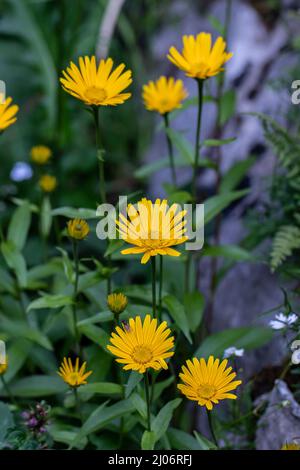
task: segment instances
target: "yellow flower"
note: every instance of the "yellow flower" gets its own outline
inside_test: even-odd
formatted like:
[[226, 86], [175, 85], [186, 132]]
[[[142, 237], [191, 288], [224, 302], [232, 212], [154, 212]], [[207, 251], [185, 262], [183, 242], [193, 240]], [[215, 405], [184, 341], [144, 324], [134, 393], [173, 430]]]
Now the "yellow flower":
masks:
[[129, 204], [127, 208], [128, 219], [121, 212], [117, 221], [116, 221], [121, 238], [130, 244], [136, 246], [121, 251], [122, 254], [143, 254], [141, 261], [142, 264], [147, 263], [151, 256], [162, 255], [179, 256], [180, 252], [170, 247], [184, 243], [188, 239], [184, 234], [186, 231], [185, 226], [186, 222], [183, 219], [187, 211], [181, 211], [178, 205], [174, 204], [169, 208], [166, 200], [157, 199], [154, 203], [144, 198], [137, 203], [137, 210], [133, 205]]
[[73, 219], [68, 221], [67, 226], [69, 236], [75, 239], [80, 240], [84, 239], [88, 234], [90, 230], [88, 223], [84, 220], [80, 219]]
[[130, 69], [123, 73], [126, 64], [120, 64], [112, 73], [113, 61], [110, 57], [104, 61], [103, 58], [97, 66], [95, 55], [91, 57], [86, 56], [79, 58], [79, 68], [72, 61], [66, 71], [62, 71], [64, 78], [59, 79], [65, 91], [86, 104], [92, 106], [113, 106], [124, 103], [131, 95], [131, 93], [122, 93], [132, 82], [131, 73]]
[[162, 115], [170, 112], [176, 109], [181, 107], [181, 103], [188, 95], [187, 91], [184, 87], [182, 80], [175, 80], [173, 77], [167, 78], [165, 76], [161, 76], [156, 82], [151, 81], [147, 84], [143, 86], [143, 98], [146, 109], [150, 111], [156, 111]]
[[113, 332], [110, 339], [111, 345], [107, 346], [108, 350], [117, 357], [116, 361], [124, 365], [123, 370], [134, 370], [143, 373], [150, 368], [157, 370], [168, 368], [165, 359], [170, 358], [175, 353], [171, 350], [174, 345], [174, 337], [169, 337], [171, 332], [164, 320], [158, 327], [156, 319], [151, 319], [150, 315], [146, 315], [143, 325], [139, 315], [135, 319], [131, 318], [128, 325], [123, 325], [123, 329], [117, 326], [116, 333]]
[[57, 180], [54, 176], [50, 175], [42, 175], [39, 180], [39, 184], [41, 188], [44, 192], [50, 193], [50, 192], [54, 191], [57, 185]]
[[58, 374], [66, 383], [72, 387], [77, 387], [87, 383], [86, 379], [92, 374], [93, 371], [85, 372], [86, 368], [86, 361], [79, 367], [79, 358], [77, 358], [74, 367], [71, 359], [64, 357], [63, 361], [60, 366]]
[[112, 313], [114, 313], [118, 315], [122, 313], [126, 308], [128, 303], [128, 298], [122, 293], [112, 293], [107, 296], [107, 303], [108, 307]]
[[281, 450], [290, 450], [294, 451], [298, 450], [299, 452], [300, 448], [300, 444], [299, 444], [292, 442], [286, 442], [281, 448]]
[[5, 101], [4, 103], [0, 104], [0, 132], [2, 132], [16, 121], [16, 115], [19, 109], [20, 108], [16, 105], [11, 105], [12, 101], [12, 97], [8, 97]]
[[51, 157], [52, 156], [52, 152], [50, 148], [46, 146], [43, 145], [33, 146], [30, 152], [31, 160], [35, 163], [41, 165], [42, 165], [46, 164]]
[[169, 51], [168, 59], [179, 68], [185, 72], [187, 76], [199, 79], [206, 79], [216, 75], [223, 71], [225, 63], [234, 55], [226, 52], [226, 43], [222, 37], [218, 37], [213, 47], [211, 34], [202, 32], [196, 36], [190, 35], [183, 36], [183, 46], [182, 53], [179, 53], [175, 47], [171, 47]]
[[187, 367], [182, 365], [182, 372], [178, 375], [185, 384], [179, 384], [178, 387], [187, 398], [193, 401], [197, 401], [200, 406], [205, 406], [208, 410], [212, 409], [214, 404], [218, 404], [220, 400], [227, 399], [237, 399], [236, 395], [228, 392], [235, 390], [242, 382], [240, 380], [234, 381], [232, 380], [236, 377], [236, 373], [232, 372], [232, 367], [226, 368], [228, 362], [225, 358], [220, 364], [220, 360], [210, 356], [207, 363], [203, 358], [199, 359], [195, 358], [186, 362]]

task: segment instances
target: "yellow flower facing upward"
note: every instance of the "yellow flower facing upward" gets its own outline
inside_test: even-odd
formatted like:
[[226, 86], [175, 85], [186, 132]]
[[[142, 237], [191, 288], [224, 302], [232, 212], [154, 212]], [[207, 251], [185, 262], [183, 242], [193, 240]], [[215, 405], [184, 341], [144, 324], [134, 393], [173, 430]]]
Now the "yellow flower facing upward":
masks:
[[146, 109], [150, 111], [156, 111], [163, 115], [181, 107], [183, 101], [188, 95], [187, 91], [184, 86], [182, 80], [176, 80], [172, 77], [168, 78], [162, 76], [155, 82], [151, 81], [147, 84], [143, 86], [143, 98]]
[[57, 180], [54, 176], [46, 174], [47, 175], [42, 175], [39, 180], [39, 183], [40, 187], [44, 192], [49, 193], [54, 191], [57, 186]]
[[183, 48], [181, 53], [173, 46], [169, 49], [168, 59], [180, 69], [184, 71], [187, 76], [198, 79], [206, 79], [215, 76], [224, 70], [225, 63], [229, 61], [233, 54], [226, 52], [226, 43], [222, 37], [218, 37], [213, 46], [211, 34], [202, 32], [197, 35], [198, 36], [188, 35], [183, 36]]
[[71, 359], [64, 357], [63, 361], [59, 369], [58, 374], [64, 381], [66, 383], [71, 387], [79, 387], [79, 386], [87, 383], [87, 378], [93, 373], [91, 371], [86, 372], [86, 361], [80, 366], [79, 362], [79, 358], [76, 358], [74, 367]]
[[124, 365], [123, 370], [134, 370], [140, 373], [144, 373], [147, 369], [151, 368], [155, 370], [168, 369], [166, 359], [171, 357], [175, 353], [171, 350], [174, 345], [174, 337], [170, 336], [171, 331], [164, 320], [158, 327], [157, 319], [151, 319], [150, 315], [146, 315], [143, 324], [140, 316], [129, 319], [129, 324], [123, 325], [123, 328], [116, 326], [116, 333], [112, 333], [110, 340], [111, 345], [107, 346], [108, 350], [117, 357], [116, 361]]
[[294, 442], [286, 442], [281, 448], [281, 450], [285, 450], [298, 451], [300, 450], [300, 444], [298, 444]]
[[220, 360], [210, 356], [207, 362], [203, 358], [199, 359], [195, 358], [186, 362], [186, 366], [182, 366], [182, 371], [179, 375], [180, 378], [184, 383], [177, 386], [185, 396], [190, 400], [197, 401], [200, 406], [205, 406], [208, 410], [212, 409], [214, 404], [218, 404], [220, 400], [227, 399], [237, 399], [236, 395], [229, 393], [237, 388], [242, 382], [239, 380], [236, 381], [232, 380], [236, 377], [236, 373], [232, 371], [232, 367], [226, 368], [228, 362], [225, 358], [220, 364]]
[[109, 310], [117, 315], [121, 314], [126, 308], [128, 303], [128, 299], [127, 296], [122, 293], [112, 293], [107, 296], [107, 303]]
[[42, 145], [33, 146], [30, 152], [30, 156], [32, 161], [37, 164], [42, 165], [46, 164], [52, 156], [52, 152], [50, 148], [46, 146]]
[[79, 67], [72, 62], [68, 68], [63, 72], [63, 78], [59, 79], [65, 91], [86, 104], [92, 106], [113, 106], [121, 104], [131, 96], [131, 93], [122, 93], [132, 82], [132, 72], [128, 70], [124, 72], [125, 64], [120, 64], [112, 73], [113, 64], [113, 60], [109, 58], [105, 60], [101, 59], [98, 65], [97, 64], [95, 56], [90, 57], [87, 56], [79, 58]]
[[127, 206], [127, 219], [121, 212], [117, 221], [116, 221], [121, 238], [135, 247], [128, 248], [120, 252], [125, 255], [130, 254], [143, 254], [141, 261], [142, 264], [147, 263], [151, 256], [162, 255], [179, 256], [180, 252], [170, 247], [184, 243], [188, 239], [185, 235], [186, 229], [186, 220], [183, 221], [186, 211], [181, 211], [179, 206], [175, 203], [169, 208], [166, 200], [157, 199], [154, 203], [144, 198], [137, 203], [137, 208], [130, 204]]
[[79, 240], [81, 240], [85, 238], [89, 233], [90, 229], [88, 224], [85, 220], [81, 219], [73, 219], [68, 221], [67, 225], [68, 235], [72, 238]]
[[18, 113], [19, 107], [16, 105], [12, 105], [12, 98], [8, 97], [5, 101], [4, 103], [0, 104], [0, 132], [4, 131], [7, 128], [11, 125], [17, 120], [16, 115]]

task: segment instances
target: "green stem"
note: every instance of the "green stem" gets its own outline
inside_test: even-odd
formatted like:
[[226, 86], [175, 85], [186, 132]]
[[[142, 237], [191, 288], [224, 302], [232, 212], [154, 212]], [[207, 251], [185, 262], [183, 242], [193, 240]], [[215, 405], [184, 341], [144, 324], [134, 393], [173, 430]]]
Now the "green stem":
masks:
[[99, 108], [95, 106], [96, 107], [92, 107], [93, 111], [95, 125], [96, 139], [97, 157], [99, 169], [99, 187], [100, 201], [103, 205], [106, 201], [105, 178], [104, 175], [104, 160], [103, 158], [104, 154], [104, 150], [103, 145], [101, 139], [100, 127], [99, 118]]
[[3, 387], [8, 397], [12, 403], [16, 406], [17, 406], [16, 400], [15, 399], [11, 392], [9, 387], [5, 380], [3, 375], [0, 376]]
[[172, 142], [168, 134], [168, 129], [170, 128], [169, 121], [169, 114], [167, 113], [166, 112], [163, 116], [164, 120], [166, 135], [168, 148], [170, 164], [170, 167], [172, 175], [173, 184], [176, 186], [177, 184], [176, 177], [176, 173], [174, 160], [173, 147]]
[[157, 317], [156, 310], [156, 260], [155, 256], [152, 256], [151, 258], [152, 276], [152, 301], [153, 317], [155, 318]]
[[214, 430], [214, 428], [212, 420], [212, 416], [211, 412], [206, 409], [208, 420], [210, 431], [214, 442], [217, 448], [218, 448], [218, 443]]
[[[93, 112], [95, 125], [96, 139], [97, 156], [99, 171], [99, 187], [100, 201], [101, 205], [106, 203], [106, 190], [104, 170], [104, 154], [105, 152], [101, 138], [100, 126], [99, 117], [99, 109], [96, 105], [92, 107]], [[107, 295], [111, 294], [111, 280], [110, 275], [107, 280]], [[111, 265], [111, 259], [108, 255], [108, 267], [112, 266]], [[110, 242], [107, 240], [107, 244]]]
[[159, 319], [161, 319], [162, 313], [162, 298], [163, 280], [163, 257], [164, 256], [160, 255], [160, 259], [159, 278], [159, 315]]
[[81, 406], [80, 399], [78, 394], [77, 387], [73, 387], [74, 394], [75, 400], [75, 404], [76, 410], [80, 418], [81, 423], [83, 424], [83, 419], [81, 411]]
[[147, 407], [147, 430], [150, 431], [151, 431], [151, 421], [150, 406], [150, 402], [149, 383], [149, 378], [148, 371], [146, 371], [145, 374], [145, 391]]
[[75, 267], [75, 278], [73, 294], [73, 303], [72, 307], [73, 319], [73, 325], [75, 337], [75, 344], [76, 352], [78, 353], [80, 348], [79, 331], [78, 332], [77, 321], [78, 321], [77, 314], [77, 296], [78, 292], [79, 272], [79, 266], [78, 245], [77, 240], [72, 239], [73, 249], [73, 255]]
[[190, 252], [188, 252], [187, 255], [187, 257], [185, 265], [185, 289], [186, 293], [188, 293], [190, 289], [189, 290], [190, 282], [190, 271], [191, 261], [192, 257]]
[[192, 193], [194, 202], [196, 202], [197, 196], [197, 174], [199, 162], [200, 150], [201, 125], [202, 118], [203, 98], [203, 88], [204, 80], [200, 79], [197, 79], [198, 89], [198, 110], [197, 123], [196, 132], [195, 151], [194, 166], [193, 170], [192, 189]]

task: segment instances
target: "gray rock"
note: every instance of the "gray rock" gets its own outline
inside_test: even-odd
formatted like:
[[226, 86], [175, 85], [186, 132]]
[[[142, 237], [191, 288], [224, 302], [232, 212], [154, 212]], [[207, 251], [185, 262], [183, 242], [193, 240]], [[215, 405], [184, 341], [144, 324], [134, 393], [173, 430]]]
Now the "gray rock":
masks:
[[285, 382], [281, 380], [277, 380], [273, 389], [268, 398], [268, 405], [263, 415], [258, 422], [256, 437], [256, 446], [257, 450], [279, 450], [285, 442], [291, 442], [300, 437], [300, 405], [297, 403]]

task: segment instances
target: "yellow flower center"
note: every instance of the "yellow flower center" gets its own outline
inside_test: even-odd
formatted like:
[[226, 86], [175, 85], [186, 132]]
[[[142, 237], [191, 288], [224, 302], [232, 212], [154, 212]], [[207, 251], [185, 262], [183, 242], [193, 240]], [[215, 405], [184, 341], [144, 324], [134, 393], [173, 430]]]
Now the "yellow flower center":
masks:
[[91, 87], [90, 87], [86, 90], [85, 95], [87, 99], [95, 104], [99, 104], [103, 102], [107, 97], [107, 93], [106, 92], [103, 88], [100, 88], [93, 86]]
[[74, 372], [69, 375], [68, 380], [71, 385], [77, 385], [78, 381], [78, 379], [79, 377], [77, 372]]
[[207, 384], [202, 384], [198, 387], [197, 391], [198, 395], [200, 398], [209, 399], [213, 397], [216, 391], [216, 389], [213, 385]]
[[153, 356], [151, 351], [148, 347], [142, 346], [137, 346], [134, 350], [132, 356], [135, 362], [142, 364], [144, 364], [150, 362]]

